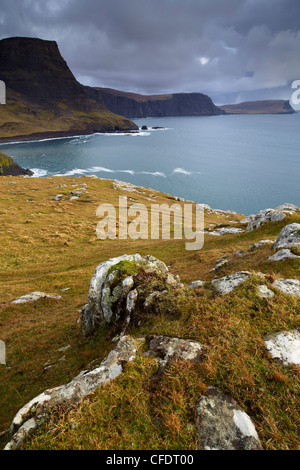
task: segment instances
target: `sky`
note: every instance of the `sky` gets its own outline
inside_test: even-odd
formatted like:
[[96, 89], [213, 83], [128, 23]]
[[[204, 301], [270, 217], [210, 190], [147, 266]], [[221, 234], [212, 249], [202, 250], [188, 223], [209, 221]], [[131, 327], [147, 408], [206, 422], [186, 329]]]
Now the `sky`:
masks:
[[217, 105], [264, 99], [290, 99], [293, 92], [291, 85], [294, 80], [300, 80], [300, 0], [295, 0], [0, 0], [0, 39], [15, 36], [35, 37], [57, 41], [61, 53], [79, 82], [86, 85], [104, 87], [145, 94], [155, 94], [185, 92], [200, 92], [210, 95]]

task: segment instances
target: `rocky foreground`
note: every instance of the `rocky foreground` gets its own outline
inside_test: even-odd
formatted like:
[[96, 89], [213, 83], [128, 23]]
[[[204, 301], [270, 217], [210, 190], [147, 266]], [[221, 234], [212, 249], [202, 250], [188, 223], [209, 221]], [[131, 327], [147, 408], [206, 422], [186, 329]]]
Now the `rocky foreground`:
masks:
[[185, 200], [118, 181], [101, 180], [95, 177], [39, 179], [4, 177], [2, 196], [9, 194], [5, 206], [1, 207], [5, 274], [0, 280], [4, 300], [0, 311], [1, 331], [9, 354], [6, 368], [0, 369], [3, 394], [7, 389], [7, 407], [10, 411], [10, 431], [5, 436], [5, 449], [31, 448], [132, 449], [174, 448], [207, 450], [218, 449], [227, 450], [298, 449], [300, 336], [299, 325], [300, 279], [300, 208], [292, 204], [286, 204], [245, 217], [234, 212], [214, 209], [205, 204], [204, 248], [191, 256], [184, 249], [184, 241], [99, 241], [95, 235], [95, 212], [100, 202], [117, 200], [125, 194], [130, 202], [183, 204]]
[[[163, 262], [151, 256], [144, 257], [137, 254], [122, 256], [105, 261], [98, 266], [91, 281], [87, 304], [82, 310], [80, 320], [83, 336], [93, 335], [99, 326], [104, 323], [111, 327], [116, 333], [114, 340], [116, 345], [98, 367], [83, 371], [68, 384], [47, 390], [32, 400], [19, 411], [13, 420], [10, 430], [12, 437], [5, 450], [18, 449], [28, 436], [33, 434], [47, 418], [48, 413], [55, 407], [63, 405], [65, 409], [74, 405], [123, 373], [127, 363], [135, 361], [138, 355], [142, 354], [146, 357], [156, 357], [159, 365], [157, 376], [163, 374], [169, 363], [173, 361], [199, 362], [205, 360], [206, 346], [192, 339], [152, 335], [148, 338], [130, 336], [130, 327], [140, 325], [149, 308], [167, 294], [169, 288], [178, 289], [185, 288], [178, 276], [173, 276]], [[206, 394], [200, 396], [196, 410], [199, 450], [264, 450], [255, 426], [251, 418], [237, 403], [234, 399], [216, 387], [208, 386]], [[258, 272], [242, 271], [211, 280], [210, 286], [220, 295], [228, 295], [252, 277], [259, 281], [257, 287], [257, 295], [263, 299], [273, 299], [279, 290], [289, 296], [300, 298], [300, 279], [270, 279], [264, 274]], [[300, 365], [300, 327], [289, 331], [275, 331], [263, 338], [266, 349], [275, 361], [279, 361], [285, 366]], [[280, 254], [284, 250], [290, 253], [287, 257], [300, 258], [292, 254], [291, 249], [300, 247], [300, 224], [294, 223], [283, 228], [274, 243], [268, 240], [264, 240], [252, 246], [250, 251], [257, 250], [262, 243], [272, 243], [274, 254], [271, 261], [280, 261], [284, 258]], [[295, 205], [286, 204], [274, 210], [263, 211], [255, 216], [250, 216], [246, 230], [251, 231], [272, 219], [283, 220], [287, 213], [300, 211]], [[187, 289], [203, 289], [207, 283], [197, 280], [188, 285]], [[18, 299], [13, 302], [34, 301], [33, 293], [28, 298]], [[143, 353], [141, 345], [147, 345]], [[147, 275], [148, 282], [144, 283]]]

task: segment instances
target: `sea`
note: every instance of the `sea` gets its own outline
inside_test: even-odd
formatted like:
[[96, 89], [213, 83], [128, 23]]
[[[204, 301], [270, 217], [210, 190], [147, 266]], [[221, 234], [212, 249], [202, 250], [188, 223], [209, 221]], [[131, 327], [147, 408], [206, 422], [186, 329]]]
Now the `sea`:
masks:
[[[232, 210], [247, 215], [255, 213], [262, 209], [273, 208], [284, 203], [292, 203], [300, 206], [300, 113], [289, 115], [237, 115], [190, 117], [170, 117], [134, 119], [140, 130], [135, 133], [97, 134], [22, 143], [1, 144], [0, 150], [13, 157], [20, 166], [31, 169], [34, 173], [34, 177], [57, 176], [80, 176], [95, 175], [101, 178], [124, 181], [156, 190], [199, 203], [204, 203], [215, 209]], [[147, 126], [147, 130], [142, 130], [142, 126]]]

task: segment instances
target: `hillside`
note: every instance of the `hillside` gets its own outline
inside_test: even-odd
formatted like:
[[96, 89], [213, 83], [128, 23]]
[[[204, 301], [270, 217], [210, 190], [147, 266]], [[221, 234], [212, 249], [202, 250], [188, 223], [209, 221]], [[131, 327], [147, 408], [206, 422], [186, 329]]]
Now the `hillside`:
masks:
[[104, 103], [107, 108], [114, 113], [121, 114], [129, 118], [159, 117], [176, 116], [201, 116], [226, 114], [225, 112], [216, 106], [208, 96], [200, 93], [180, 93], [160, 95], [143, 95], [124, 92], [107, 88], [102, 88], [84, 87], [90, 98], [100, 103]]
[[[1, 243], [0, 287], [2, 295], [0, 309], [0, 339], [6, 343], [7, 365], [0, 365], [0, 432], [2, 448], [10, 441], [10, 448], [20, 447], [24, 449], [195, 450], [209, 447], [278, 450], [299, 450], [299, 351], [283, 357], [271, 348], [273, 335], [285, 331], [289, 343], [297, 342], [299, 323], [299, 234], [300, 210], [288, 204], [250, 216], [205, 207], [205, 244], [201, 251], [185, 251], [185, 240], [99, 240], [95, 232], [99, 219], [96, 215], [98, 204], [109, 203], [118, 208], [119, 197], [128, 197], [128, 203], [142, 203], [149, 209], [152, 204], [177, 204], [182, 208], [184, 202], [174, 196], [116, 181], [87, 177], [48, 177], [35, 179], [2, 176], [0, 191]], [[228, 442], [213, 440], [222, 433], [223, 425], [228, 429]], [[150, 254], [157, 259], [147, 258], [151, 265], [140, 265], [138, 253], [143, 257]], [[217, 410], [213, 424], [206, 410], [212, 406]], [[102, 282], [106, 290], [99, 305], [98, 288]], [[105, 322], [98, 311], [97, 305], [106, 312]], [[96, 277], [95, 269], [104, 262]]]
[[263, 100], [259, 101], [244, 102], [237, 104], [232, 104], [221, 106], [219, 107], [223, 110], [228, 114], [294, 114], [295, 112], [288, 100]]
[[0, 79], [6, 84], [6, 105], [1, 105], [0, 122], [0, 142], [41, 138], [65, 136], [77, 134], [89, 134], [95, 132], [110, 132], [124, 130], [136, 130], [137, 126], [126, 118], [115, 115], [108, 110], [103, 103], [92, 101], [86, 94], [82, 86], [77, 81], [59, 52], [56, 42], [29, 38], [8, 38], [0, 41]]

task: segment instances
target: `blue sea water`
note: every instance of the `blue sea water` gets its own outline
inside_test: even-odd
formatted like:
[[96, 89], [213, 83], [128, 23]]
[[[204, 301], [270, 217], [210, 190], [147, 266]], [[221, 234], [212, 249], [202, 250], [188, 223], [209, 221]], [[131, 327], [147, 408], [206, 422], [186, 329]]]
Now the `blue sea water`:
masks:
[[[94, 174], [102, 178], [116, 179], [147, 187], [224, 210], [231, 209], [247, 215], [266, 208], [273, 208], [286, 202], [293, 203], [300, 206], [300, 113], [290, 115], [245, 115], [233, 116], [151, 118], [134, 120], [140, 128], [145, 124], [149, 130], [133, 134], [102, 134], [42, 141], [1, 145], [0, 150], [12, 156], [20, 166], [34, 170], [36, 176], [64, 175], [75, 176]], [[151, 130], [152, 126], [160, 126], [165, 129]]]

